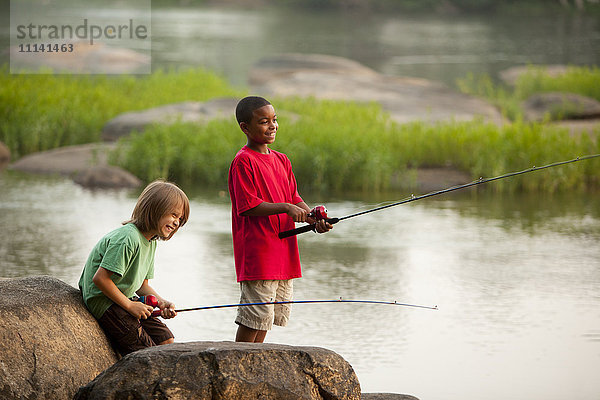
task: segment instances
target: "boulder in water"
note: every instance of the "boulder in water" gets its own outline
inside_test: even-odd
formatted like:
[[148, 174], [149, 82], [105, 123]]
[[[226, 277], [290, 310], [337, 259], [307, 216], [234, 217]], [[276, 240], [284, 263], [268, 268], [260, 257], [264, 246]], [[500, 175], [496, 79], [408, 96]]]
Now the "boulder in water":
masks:
[[300, 347], [275, 344], [258, 344], [223, 342], [189, 342], [152, 347], [129, 354], [79, 391], [74, 399], [80, 400], [130, 398], [149, 399], [244, 400], [256, 399], [287, 400], [359, 400], [361, 395], [359, 382], [351, 366], [339, 355], [329, 350], [315, 347]]

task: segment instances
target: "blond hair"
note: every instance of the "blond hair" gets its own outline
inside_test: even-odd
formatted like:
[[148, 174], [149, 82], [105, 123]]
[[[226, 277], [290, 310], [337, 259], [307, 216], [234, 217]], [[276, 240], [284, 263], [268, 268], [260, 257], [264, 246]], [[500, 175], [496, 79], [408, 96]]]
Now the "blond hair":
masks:
[[146, 187], [140, 195], [135, 206], [130, 220], [123, 222], [123, 224], [132, 223], [142, 232], [151, 232], [159, 230], [159, 221], [165, 214], [170, 212], [176, 207], [181, 206], [183, 210], [179, 225], [172, 231], [168, 237], [159, 237], [163, 240], [169, 240], [179, 228], [187, 222], [190, 210], [188, 197], [178, 186], [173, 183], [162, 180], [155, 180], [146, 186]]

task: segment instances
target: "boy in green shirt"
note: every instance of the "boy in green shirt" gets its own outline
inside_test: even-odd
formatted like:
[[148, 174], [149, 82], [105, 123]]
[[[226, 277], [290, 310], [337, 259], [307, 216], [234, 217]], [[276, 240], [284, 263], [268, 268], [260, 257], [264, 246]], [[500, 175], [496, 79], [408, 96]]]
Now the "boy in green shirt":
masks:
[[139, 197], [130, 220], [125, 222], [123, 226], [105, 235], [94, 247], [87, 260], [79, 282], [84, 302], [119, 351], [123, 355], [147, 347], [163, 344], [172, 343], [174, 339], [172, 332], [157, 318], [151, 316], [153, 307], [132, 299], [136, 294], [140, 296], [153, 295], [157, 298], [162, 317], [167, 319], [176, 316], [174, 305], [157, 294], [147, 281], [154, 277], [154, 256], [157, 244], [156, 239], [169, 240], [189, 218], [189, 200], [183, 191], [171, 182], [155, 181], [148, 185]]

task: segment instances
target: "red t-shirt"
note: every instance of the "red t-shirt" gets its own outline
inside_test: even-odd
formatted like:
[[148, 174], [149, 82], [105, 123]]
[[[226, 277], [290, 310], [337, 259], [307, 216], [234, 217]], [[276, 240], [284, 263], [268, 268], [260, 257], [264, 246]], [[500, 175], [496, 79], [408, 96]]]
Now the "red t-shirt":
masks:
[[284, 239], [278, 239], [278, 233], [295, 227], [293, 220], [285, 213], [267, 216], [241, 216], [242, 213], [257, 206], [263, 202], [296, 204], [303, 201], [297, 191], [297, 186], [290, 162], [286, 155], [273, 150], [268, 154], [259, 153], [244, 146], [236, 155], [230, 166], [228, 182], [232, 208], [232, 228], [234, 253], [237, 281], [258, 280], [282, 280], [302, 277], [296, 236]]

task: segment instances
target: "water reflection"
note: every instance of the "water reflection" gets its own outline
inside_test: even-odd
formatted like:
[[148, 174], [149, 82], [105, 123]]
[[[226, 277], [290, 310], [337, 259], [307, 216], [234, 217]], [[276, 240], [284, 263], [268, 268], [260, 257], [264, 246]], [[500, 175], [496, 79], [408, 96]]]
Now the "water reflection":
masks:
[[[383, 305], [347, 304], [295, 305], [289, 327], [269, 332], [270, 342], [327, 347], [339, 353], [352, 364], [365, 390], [410, 393], [422, 398], [559, 399], [567, 397], [595, 400], [600, 387], [595, 375], [600, 365], [600, 231], [599, 198], [595, 195], [565, 194], [549, 196], [523, 195], [500, 195], [483, 191], [464, 192], [408, 204], [340, 222], [327, 236], [308, 233], [299, 238], [304, 277], [295, 282], [296, 299], [372, 299], [440, 306], [437, 311]], [[4, 171], [0, 176], [0, 224], [8, 230], [0, 244], [0, 275], [11, 277], [48, 274], [75, 285], [89, 251], [100, 237], [130, 216], [138, 191], [87, 191], [62, 178], [31, 177]], [[191, 199], [191, 219], [171, 241], [158, 244], [154, 287], [181, 307], [237, 303], [239, 296], [233, 265], [228, 198], [217, 191], [187, 190]], [[235, 308], [184, 313], [168, 323], [179, 340], [233, 340]], [[326, 204], [331, 216], [342, 216], [369, 208], [382, 199], [330, 200], [304, 193], [305, 199]]]
[[[463, 16], [350, 13], [320, 9], [316, 11], [268, 7], [244, 9], [198, 6], [155, 6], [152, 10], [152, 68], [204, 66], [222, 75], [234, 85], [246, 86], [249, 69], [261, 58], [274, 54], [294, 52], [330, 54], [353, 59], [387, 75], [420, 77], [455, 85], [456, 78], [463, 78], [469, 73], [487, 73], [496, 79], [499, 71], [515, 65], [542, 64], [599, 65], [600, 28], [597, 18], [583, 14], [565, 13], [540, 17], [475, 15]], [[0, 45], [9, 46], [9, 30], [0, 28]], [[7, 54], [0, 54], [0, 62], [9, 62]]]
[[223, 74], [234, 85], [245, 85], [249, 69], [261, 58], [273, 54], [293, 52], [331, 54], [356, 60], [384, 74], [421, 77], [443, 82], [451, 86], [468, 73], [486, 73], [496, 78], [499, 71], [514, 65], [535, 64], [576, 64], [595, 65], [599, 63], [597, 49], [600, 38], [598, 22], [593, 18], [583, 15], [562, 15], [539, 18], [512, 16], [508, 17], [464, 16], [385, 15], [373, 13], [348, 13], [325, 10], [314, 12], [303, 10], [288, 10], [275, 7], [243, 10], [204, 7], [164, 8], [154, 7], [153, 12], [153, 67], [202, 65]]

